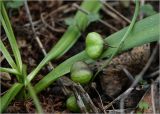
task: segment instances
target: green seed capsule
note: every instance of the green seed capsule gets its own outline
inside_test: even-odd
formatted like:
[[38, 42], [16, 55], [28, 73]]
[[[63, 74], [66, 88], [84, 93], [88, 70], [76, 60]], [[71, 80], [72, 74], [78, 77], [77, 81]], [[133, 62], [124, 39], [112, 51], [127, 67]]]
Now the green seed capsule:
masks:
[[66, 104], [67, 109], [68, 109], [73, 112], [79, 112], [80, 110], [77, 104], [75, 96], [72, 95], [67, 99]]
[[96, 32], [92, 32], [88, 34], [86, 38], [86, 47], [85, 51], [87, 52], [88, 56], [92, 58], [92, 59], [96, 59], [99, 58], [103, 51], [104, 45], [104, 41], [102, 37], [97, 33]]
[[71, 70], [71, 79], [75, 82], [79, 82], [81, 84], [85, 84], [89, 83], [89, 82], [91, 79], [93, 75], [91, 70], [89, 68], [87, 64], [83, 62], [79, 61], [80, 62], [76, 62], [72, 65]]

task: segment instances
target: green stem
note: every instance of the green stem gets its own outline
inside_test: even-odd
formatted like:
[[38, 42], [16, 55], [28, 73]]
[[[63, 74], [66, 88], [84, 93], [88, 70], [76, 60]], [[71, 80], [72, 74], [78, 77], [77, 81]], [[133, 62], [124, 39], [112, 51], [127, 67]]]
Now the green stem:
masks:
[[103, 68], [110, 64], [110, 63], [115, 55], [116, 55], [121, 48], [124, 42], [127, 38], [128, 36], [131, 32], [133, 28], [139, 13], [139, 7], [140, 9], [139, 1], [137, 0], [135, 0], [136, 4], [135, 12], [133, 18], [129, 27], [125, 34], [119, 43], [117, 48], [113, 53], [110, 58], [105, 61], [102, 67], [101, 66], [99, 70], [98, 68], [98, 70], [94, 76], [92, 80], [94, 80], [94, 79], [98, 74], [99, 72], [103, 70]]

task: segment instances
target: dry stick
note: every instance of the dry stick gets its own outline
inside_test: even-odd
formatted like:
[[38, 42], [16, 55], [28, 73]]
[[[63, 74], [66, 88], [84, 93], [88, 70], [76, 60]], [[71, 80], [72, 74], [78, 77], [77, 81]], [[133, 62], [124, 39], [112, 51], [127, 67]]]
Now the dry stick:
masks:
[[[107, 22], [104, 21], [100, 19], [98, 19], [98, 21], [110, 28], [117, 32], [119, 30]], [[72, 5], [82, 12], [87, 15], [91, 14], [90, 13], [84, 9], [80, 7], [80, 6], [75, 3]]]
[[81, 111], [85, 113], [89, 113], [87, 111], [87, 109], [84, 104], [81, 97], [78, 93], [77, 89], [73, 86], [73, 90], [77, 101], [77, 103]]
[[132, 75], [127, 69], [122, 67], [122, 69], [127, 76], [131, 82], [135, 82], [133, 81], [135, 80]]
[[[58, 8], [44, 17], [45, 20], [49, 17], [58, 12], [62, 11], [67, 8], [68, 8], [68, 5], [64, 5], [64, 6]], [[39, 20], [32, 22], [33, 25], [35, 25], [39, 24], [42, 20]], [[23, 26], [29, 26], [31, 24], [26, 24]]]
[[[118, 114], [122, 111], [118, 109], [113, 109], [115, 110], [108, 110], [106, 111], [110, 113], [107, 114]], [[128, 108], [123, 110], [124, 112], [126, 111], [128, 111], [126, 112], [131, 111], [130, 113], [122, 113], [125, 114], [134, 114], [132, 111], [136, 108]]]
[[[32, 20], [32, 19], [28, 5], [27, 1], [25, 0], [25, 8], [28, 15], [29, 21], [34, 35], [34, 37], [38, 44], [44, 55], [45, 57], [47, 54], [45, 50], [44, 47], [36, 33]], [[49, 70], [53, 69], [53, 64], [52, 66], [51, 62], [49, 62]]]
[[124, 114], [124, 102], [125, 98], [122, 98], [120, 101], [120, 114]]
[[96, 92], [100, 100], [102, 109], [103, 109], [104, 114], [107, 114], [106, 110], [104, 108], [103, 102], [99, 93], [97, 89], [93, 86], [92, 87]]
[[[78, 96], [75, 98], [79, 98], [80, 97], [77, 97], [81, 95], [84, 99], [84, 101], [86, 101], [86, 104], [87, 102], [92, 109], [94, 113], [95, 112], [98, 113], [98, 109], [97, 108], [92, 101], [88, 94], [81, 85], [76, 83], [68, 78], [68, 80], [70, 84], [70, 86], [74, 87], [73, 88], [74, 94]], [[82, 105], [84, 104], [82, 104], [83, 100], [83, 99], [78, 99], [80, 103], [81, 104], [78, 104], [80, 108], [82, 107], [82, 111], [85, 111], [84, 107]], [[78, 93], [79, 91], [79, 95]]]
[[5, 91], [1, 93], [0, 92], [0, 97], [1, 97], [6, 93], [9, 91], [7, 90]]
[[[125, 20], [122, 19], [114, 13], [106, 8], [107, 7], [103, 6], [102, 9], [105, 13], [115, 19], [120, 22]], [[125, 21], [125, 23], [126, 23], [126, 22]]]
[[151, 94], [152, 106], [153, 114], [156, 114], [155, 103], [155, 98], [154, 100], [155, 95], [154, 90], [155, 83], [154, 81], [152, 85], [151, 83]]
[[[103, 0], [100, 0], [107, 8], [113, 12], [122, 19], [128, 23], [131, 23], [131, 21], [127, 18], [124, 16], [119, 12], [107, 3]], [[104, 8], [103, 7], [103, 9], [104, 9]]]
[[157, 75], [160, 74], [160, 70], [158, 68], [158, 70], [148, 75], [147, 77], [152, 78]]
[[91, 107], [94, 113], [98, 113], [98, 110], [96, 106], [95, 106], [87, 92], [86, 92], [80, 84], [76, 84], [75, 86], [79, 91], [80, 89], [80, 92], [86, 102], [86, 104], [87, 102], [90, 107], [90, 109]]
[[57, 29], [48, 24], [45, 20], [43, 16], [43, 14], [41, 14], [41, 19], [44, 25], [50, 29], [55, 32], [64, 32], [64, 29]]
[[12, 86], [12, 85], [8, 83], [4, 82], [3, 83], [0, 79], [0, 84], [7, 88], [13, 87]]
[[154, 59], [155, 56], [158, 49], [158, 44], [157, 44], [153, 52], [152, 53], [152, 54], [147, 63], [140, 73], [135, 77], [137, 77], [130, 87], [123, 93], [111, 102], [109, 104], [105, 106], [105, 109], [107, 109], [114, 103], [119, 100], [128, 96], [128, 95], [134, 88], [142, 78], [142, 77], [149, 67]]

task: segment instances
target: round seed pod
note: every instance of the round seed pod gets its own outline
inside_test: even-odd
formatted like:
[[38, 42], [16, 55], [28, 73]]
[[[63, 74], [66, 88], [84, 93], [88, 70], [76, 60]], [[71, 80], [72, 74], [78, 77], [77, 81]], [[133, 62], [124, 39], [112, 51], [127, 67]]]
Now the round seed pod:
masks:
[[92, 32], [88, 34], [86, 38], [86, 46], [85, 50], [89, 57], [93, 59], [95, 59], [99, 58], [103, 51], [104, 45], [104, 41], [100, 34], [99, 34], [95, 32]]
[[91, 79], [93, 75], [92, 71], [91, 71], [86, 63], [81, 61], [77, 61], [79, 62], [76, 62], [72, 65], [71, 70], [71, 79], [75, 82], [79, 82], [81, 84], [85, 84], [89, 83], [89, 82]]
[[73, 112], [79, 112], [80, 110], [80, 109], [77, 104], [76, 99], [74, 95], [72, 95], [67, 99], [66, 104], [67, 109], [68, 109]]

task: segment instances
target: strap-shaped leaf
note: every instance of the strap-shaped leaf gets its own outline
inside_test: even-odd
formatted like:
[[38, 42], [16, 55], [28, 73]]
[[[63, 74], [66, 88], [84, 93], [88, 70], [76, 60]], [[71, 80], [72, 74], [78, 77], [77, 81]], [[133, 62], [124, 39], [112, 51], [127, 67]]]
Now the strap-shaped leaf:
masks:
[[17, 69], [16, 65], [12, 58], [10, 54], [6, 48], [1, 40], [0, 41], [0, 50], [4, 56], [7, 61], [13, 69]]
[[3, 2], [1, 1], [0, 3], [1, 7], [0, 5], [1, 9], [0, 16], [0, 20], [2, 23], [4, 29], [9, 40], [13, 53], [14, 54], [18, 69], [21, 73], [22, 69], [22, 62], [20, 54], [16, 40], [16, 39], [13, 32], [10, 22], [5, 9]]
[[23, 86], [23, 85], [19, 83], [15, 83], [7, 92], [7, 93], [0, 98], [0, 105], [1, 103], [0, 109], [0, 113], [4, 112], [7, 107], [9, 104], [15, 97], [21, 89]]

